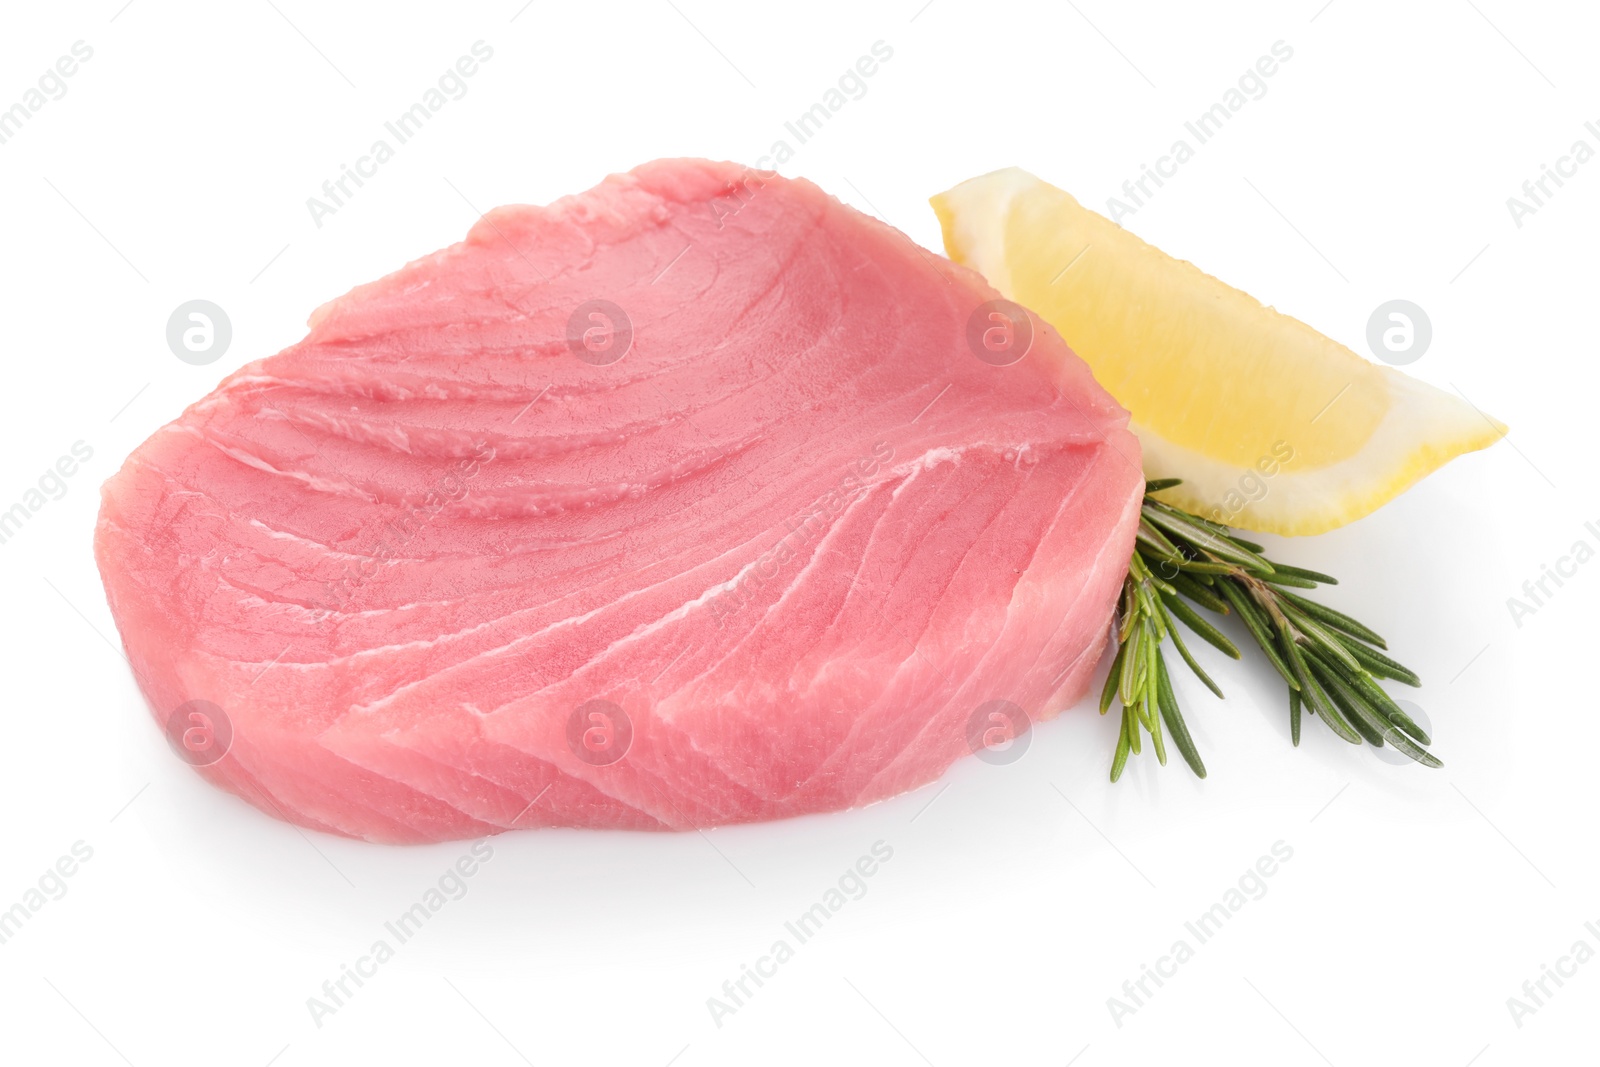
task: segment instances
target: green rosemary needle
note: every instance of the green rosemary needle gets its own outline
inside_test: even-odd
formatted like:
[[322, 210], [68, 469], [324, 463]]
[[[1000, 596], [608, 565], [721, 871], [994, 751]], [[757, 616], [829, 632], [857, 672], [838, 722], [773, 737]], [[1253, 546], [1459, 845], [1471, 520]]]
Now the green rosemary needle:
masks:
[[1241, 659], [1240, 649], [1196, 609], [1238, 617], [1255, 644], [1287, 684], [1292, 743], [1300, 744], [1303, 709], [1325, 722], [1337, 735], [1352, 743], [1386, 744], [1426, 767], [1439, 767], [1442, 761], [1425, 750], [1431, 739], [1379, 685], [1380, 678], [1420, 687], [1418, 675], [1387, 655], [1384, 638], [1357, 620], [1308, 598], [1302, 591], [1337, 582], [1323, 573], [1268, 561], [1262, 546], [1236, 536], [1227, 526], [1188, 513], [1155, 498], [1155, 494], [1181, 483], [1175, 478], [1147, 482], [1136, 543], [1122, 591], [1115, 630], [1117, 648], [1098, 706], [1104, 715], [1116, 701], [1121, 707], [1121, 726], [1110, 774], [1114, 782], [1121, 776], [1129, 756], [1139, 754], [1146, 734], [1160, 764], [1166, 764], [1168, 737], [1197, 777], [1207, 774], [1175, 698], [1161, 645], [1169, 638], [1190, 670], [1220, 699], [1224, 693], [1193, 658], [1176, 623], [1232, 658]]

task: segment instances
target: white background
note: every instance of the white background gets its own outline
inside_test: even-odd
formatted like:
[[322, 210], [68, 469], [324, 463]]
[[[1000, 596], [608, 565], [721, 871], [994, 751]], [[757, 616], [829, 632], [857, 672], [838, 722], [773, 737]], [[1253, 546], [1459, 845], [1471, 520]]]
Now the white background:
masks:
[[[1579, 540], [1600, 545], [1592, 440], [1600, 161], [1589, 164], [1519, 229], [1505, 201], [1600, 119], [1594, 13], [1578, 4], [1345, 0], [1213, 5], [962, 2], [754, 4], [712, 1], [429, 5], [102, 0], [11, 8], [0, 41], [0, 106], [9, 106], [80, 39], [95, 55], [0, 152], [6, 375], [0, 431], [0, 507], [10, 507], [79, 439], [94, 456], [0, 553], [8, 723], [0, 758], [0, 909], [17, 901], [78, 840], [94, 855], [0, 952], [0, 1059], [88, 1064], [589, 1063], [1140, 1064], [1162, 1062], [1494, 1065], [1593, 1062], [1600, 962], [1586, 964], [1518, 1027], [1505, 1002], [1600, 924], [1593, 635], [1600, 562], [1590, 563], [1518, 628], [1505, 601]], [[1187, 677], [1178, 683], [1211, 778], [1137, 757], [1119, 786], [1105, 781], [1116, 726], [1085, 704], [1039, 730], [1017, 764], [960, 763], [942, 782], [868, 810], [697, 834], [524, 833], [502, 836], [463, 900], [452, 903], [319, 1028], [306, 1005], [467, 847], [386, 848], [297, 831], [208, 786], [169, 752], [122, 660], [90, 552], [98, 486], [134, 446], [240, 364], [294, 343], [314, 306], [463, 235], [481, 210], [506, 202], [542, 203], [659, 155], [701, 155], [753, 162], [877, 40], [894, 58], [786, 167], [939, 248], [928, 196], [970, 176], [1018, 163], [1099, 208], [1279, 39], [1294, 49], [1268, 87], [1125, 225], [1361, 351], [1371, 309], [1400, 296], [1428, 310], [1435, 339], [1411, 373], [1460, 392], [1513, 427], [1508, 441], [1454, 463], [1368, 520], [1272, 551], [1345, 578], [1328, 599], [1376, 626], [1427, 684], [1411, 697], [1432, 720], [1443, 771], [1388, 765], [1308, 720], [1303, 746], [1290, 748], [1282, 689], [1261, 665], [1213, 665], [1230, 698], [1218, 705]], [[304, 204], [480, 38], [495, 57], [349, 204], [317, 229]], [[705, 1005], [880, 838], [895, 852], [855, 900], [720, 1029]], [[1278, 840], [1294, 857], [1136, 1013], [1114, 1022], [1106, 1001], [1159, 957]], [[235, 327], [231, 350], [210, 367], [181, 364], [164, 343], [167, 315], [193, 297], [220, 303]]]

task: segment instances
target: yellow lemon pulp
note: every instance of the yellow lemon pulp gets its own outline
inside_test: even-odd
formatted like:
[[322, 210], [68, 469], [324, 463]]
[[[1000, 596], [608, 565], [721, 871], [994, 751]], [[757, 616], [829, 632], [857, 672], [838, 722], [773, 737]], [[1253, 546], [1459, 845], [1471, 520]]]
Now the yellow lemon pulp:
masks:
[[1148, 478], [1182, 477], [1184, 484], [1164, 494], [1173, 504], [1229, 525], [1284, 534], [1320, 533], [1368, 514], [1450, 459], [1499, 440], [1506, 428], [1462, 399], [1366, 359], [1295, 319], [1163, 252], [1024, 171], [1013, 168], [970, 180], [932, 199], [949, 257], [982, 273], [1004, 296], [1037, 312], [1089, 364], [1099, 382], [1131, 412]]

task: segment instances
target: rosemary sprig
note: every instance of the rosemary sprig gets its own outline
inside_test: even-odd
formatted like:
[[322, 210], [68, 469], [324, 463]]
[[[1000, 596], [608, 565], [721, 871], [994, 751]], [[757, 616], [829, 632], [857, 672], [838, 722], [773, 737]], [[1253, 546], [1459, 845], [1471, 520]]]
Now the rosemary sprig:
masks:
[[1420, 678], [1385, 653], [1386, 641], [1369, 627], [1296, 591], [1338, 582], [1324, 573], [1268, 561], [1261, 546], [1237, 536], [1226, 526], [1188, 513], [1155, 498], [1155, 494], [1181, 483], [1176, 479], [1147, 481], [1135, 549], [1123, 587], [1116, 630], [1118, 647], [1100, 699], [1101, 715], [1118, 699], [1123, 711], [1110, 779], [1118, 780], [1130, 754], [1139, 754], [1147, 733], [1159, 762], [1165, 766], [1167, 736], [1197, 776], [1207, 775], [1175, 699], [1161, 646], [1169, 637], [1192, 672], [1220, 699], [1223, 693], [1186, 648], [1176, 622], [1235, 660], [1242, 652], [1194, 607], [1220, 615], [1235, 615], [1288, 687], [1292, 744], [1300, 742], [1303, 709], [1322, 719], [1337, 735], [1354, 744], [1390, 745], [1425, 767], [1439, 767], [1442, 761], [1425, 750], [1431, 739], [1381, 688], [1380, 678], [1420, 687]]

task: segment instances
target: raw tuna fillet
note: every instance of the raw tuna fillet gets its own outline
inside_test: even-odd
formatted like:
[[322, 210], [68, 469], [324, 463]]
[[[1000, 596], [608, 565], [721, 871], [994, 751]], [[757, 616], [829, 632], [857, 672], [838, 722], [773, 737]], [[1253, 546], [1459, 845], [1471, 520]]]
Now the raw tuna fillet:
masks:
[[299, 825], [376, 841], [423, 842], [541, 826], [685, 829], [840, 809], [891, 796], [938, 778], [955, 759], [1080, 699], [1101, 651], [1133, 541], [1143, 477], [1127, 417], [1047, 324], [1003, 302], [983, 280], [802, 181], [765, 176], [724, 163], [659, 161], [548, 206], [493, 210], [460, 242], [322, 307], [303, 342], [240, 370], [139, 447], [104, 488], [95, 549], [109, 601], [140, 687], [175, 748], [213, 782]]

